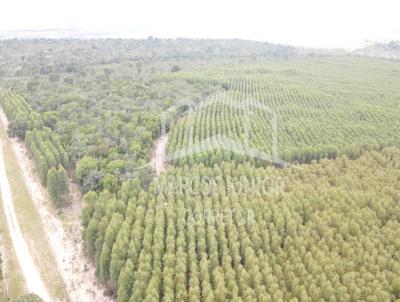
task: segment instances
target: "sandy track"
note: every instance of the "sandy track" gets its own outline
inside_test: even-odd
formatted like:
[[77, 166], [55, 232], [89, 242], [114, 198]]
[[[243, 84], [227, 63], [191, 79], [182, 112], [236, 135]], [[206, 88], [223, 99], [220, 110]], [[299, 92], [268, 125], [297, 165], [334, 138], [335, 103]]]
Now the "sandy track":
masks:
[[0, 181], [1, 193], [5, 214], [10, 235], [16, 254], [18, 262], [24, 276], [28, 290], [40, 296], [44, 301], [48, 302], [52, 301], [37, 268], [34, 263], [32, 256], [29, 251], [28, 246], [22, 234], [16, 215], [12, 196], [9, 182], [7, 177], [3, 155], [3, 150], [2, 143], [0, 140]]
[[[1, 269], [3, 276], [2, 276], [3, 278], [4, 292], [6, 296], [9, 296], [9, 290], [7, 276], [8, 278], [8, 273], [6, 265], [7, 259], [7, 255], [4, 248], [3, 242], [3, 238], [4, 237], [0, 236], [0, 249], [2, 261], [1, 265]], [[1, 187], [0, 190], [1, 192]]]
[[[23, 172], [23, 176], [32, 198], [41, 218], [46, 235], [53, 251], [53, 255], [56, 260], [61, 277], [66, 285], [69, 298], [71, 302], [110, 302], [115, 300], [103, 295], [104, 289], [99, 283], [95, 276], [95, 270], [93, 266], [84, 255], [83, 243], [81, 239], [82, 228], [80, 223], [81, 197], [75, 185], [71, 183], [70, 186], [72, 194], [72, 203], [70, 207], [64, 210], [64, 214], [66, 222], [64, 224], [57, 216], [55, 210], [49, 201], [47, 192], [41, 184], [33, 163], [30, 159], [28, 151], [24, 143], [17, 139], [11, 139], [13, 150], [19, 164]], [[0, 119], [4, 125], [8, 125], [8, 120], [0, 107]]]
[[153, 154], [150, 163], [153, 168], [155, 171], [157, 176], [159, 176], [163, 170], [164, 172], [166, 168], [166, 163], [165, 159], [166, 155], [166, 148], [168, 141], [168, 134], [164, 134], [155, 141], [155, 146]]

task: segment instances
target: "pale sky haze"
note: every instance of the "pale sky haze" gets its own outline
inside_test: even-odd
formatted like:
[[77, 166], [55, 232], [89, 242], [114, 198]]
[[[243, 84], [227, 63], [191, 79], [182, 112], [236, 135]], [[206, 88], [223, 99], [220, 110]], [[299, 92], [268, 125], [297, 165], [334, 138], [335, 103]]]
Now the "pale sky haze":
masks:
[[23, 30], [35, 30], [53, 28], [71, 28], [92, 31], [118, 31], [122, 37], [145, 38], [150, 35], [162, 38], [186, 37], [191, 38], [236, 38], [256, 40], [300, 46], [354, 48], [362, 46], [367, 41], [400, 40], [400, 1], [392, 0], [297, 0], [262, 1], [258, 0], [205, 0], [199, 1], [185, 0], [148, 0], [144, 1], [106, 0], [30, 0], [1, 0], [0, 5], [0, 31]]

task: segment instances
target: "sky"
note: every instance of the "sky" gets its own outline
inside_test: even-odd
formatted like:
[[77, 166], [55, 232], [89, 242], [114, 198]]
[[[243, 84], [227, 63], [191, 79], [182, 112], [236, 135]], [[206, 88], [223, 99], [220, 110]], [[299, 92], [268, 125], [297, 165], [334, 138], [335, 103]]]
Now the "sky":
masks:
[[145, 38], [151, 35], [160, 38], [238, 38], [309, 47], [323, 47], [352, 49], [365, 45], [366, 41], [377, 41], [400, 40], [400, 0], [273, 0], [146, 0], [142, 1], [130, 0], [0, 0], [0, 31], [25, 30], [38, 30], [52, 28], [70, 28], [88, 31], [107, 31], [118, 32], [122, 37]]

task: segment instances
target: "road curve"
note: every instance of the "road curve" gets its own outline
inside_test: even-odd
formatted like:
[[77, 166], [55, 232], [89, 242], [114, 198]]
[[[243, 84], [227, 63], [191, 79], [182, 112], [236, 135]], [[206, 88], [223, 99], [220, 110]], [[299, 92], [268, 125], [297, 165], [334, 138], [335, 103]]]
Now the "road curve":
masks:
[[159, 176], [163, 170], [164, 171], [165, 171], [166, 161], [166, 149], [168, 141], [168, 134], [164, 134], [155, 141], [155, 146], [153, 151], [153, 155], [151, 159], [151, 165], [155, 171], [156, 175]]
[[19, 265], [24, 276], [28, 290], [33, 293], [37, 294], [39, 296], [46, 302], [51, 302], [50, 296], [47, 290], [31, 255], [27, 244], [22, 234], [16, 215], [11, 191], [5, 168], [5, 163], [3, 155], [3, 147], [0, 139], [0, 187], [2, 200], [6, 218], [11, 239], [15, 250]]

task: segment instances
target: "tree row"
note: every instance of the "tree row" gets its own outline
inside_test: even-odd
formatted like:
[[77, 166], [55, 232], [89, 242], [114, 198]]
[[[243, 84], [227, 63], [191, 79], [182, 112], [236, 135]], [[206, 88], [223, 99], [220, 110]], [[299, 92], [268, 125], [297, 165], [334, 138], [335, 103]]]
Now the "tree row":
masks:
[[380, 152], [368, 152], [354, 162], [343, 155], [335, 160], [323, 160], [299, 167], [277, 169], [272, 167], [256, 168], [250, 164], [223, 163], [209, 167], [203, 165], [175, 167], [151, 184], [148, 191], [142, 190], [138, 179], [124, 183], [117, 195], [106, 190], [98, 194], [93, 192], [86, 194], [84, 200], [86, 205], [83, 215], [84, 237], [87, 254], [95, 260], [97, 277], [117, 291], [119, 301], [318, 301], [323, 300], [346, 301], [392, 301], [400, 297], [400, 242], [397, 235], [400, 230], [400, 190], [399, 184], [400, 149], [388, 148]]

